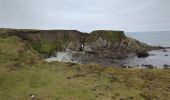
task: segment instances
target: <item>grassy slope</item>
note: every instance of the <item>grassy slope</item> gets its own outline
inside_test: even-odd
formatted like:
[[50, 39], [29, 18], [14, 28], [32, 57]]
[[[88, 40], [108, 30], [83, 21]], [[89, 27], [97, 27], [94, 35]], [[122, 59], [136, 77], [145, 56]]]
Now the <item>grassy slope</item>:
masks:
[[39, 57], [37, 53], [23, 44], [19, 38], [14, 36], [5, 38], [0, 37], [0, 100], [30, 100], [30, 94], [36, 94], [36, 100], [168, 100], [170, 97], [170, 70], [159, 70], [155, 69], [151, 70], [146, 70], [132, 69], [132, 70], [117, 68], [109, 67], [105, 68], [97, 65], [92, 64], [86, 65], [78, 65], [69, 63], [65, 64], [56, 62], [50, 63], [43, 62]]

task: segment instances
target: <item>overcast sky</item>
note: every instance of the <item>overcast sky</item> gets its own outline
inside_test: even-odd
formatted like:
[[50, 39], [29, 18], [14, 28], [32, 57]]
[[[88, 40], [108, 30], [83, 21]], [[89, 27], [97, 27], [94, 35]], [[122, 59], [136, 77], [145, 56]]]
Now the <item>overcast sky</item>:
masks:
[[99, 29], [119, 30], [130, 31], [163, 31], [170, 30], [170, 0], [0, 0], [0, 27], [17, 28], [27, 28], [50, 29], [75, 29], [86, 32]]

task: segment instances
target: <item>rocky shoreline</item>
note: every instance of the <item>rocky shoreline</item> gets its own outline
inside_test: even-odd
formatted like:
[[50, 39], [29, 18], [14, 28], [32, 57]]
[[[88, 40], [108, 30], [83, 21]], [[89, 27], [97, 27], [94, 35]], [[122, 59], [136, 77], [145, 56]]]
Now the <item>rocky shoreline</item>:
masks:
[[[76, 62], [84, 64], [90, 63], [94, 63], [101, 64], [105, 66], [108, 66], [113, 64], [117, 64], [118, 61], [122, 59], [128, 58], [130, 56], [137, 56], [143, 58], [143, 57], [147, 57], [150, 55], [146, 52], [153, 50], [167, 49], [165, 47], [157, 46], [158, 47], [152, 46], [150, 46], [147, 44], [126, 36], [123, 31], [101, 30], [97, 30], [90, 33], [86, 33], [80, 32], [76, 30], [34, 30], [12, 29], [0, 29], [0, 36], [2, 37], [15, 36], [19, 38], [25, 45], [26, 46], [32, 49], [36, 52], [41, 55], [43, 59], [46, 59], [54, 56], [59, 52], [67, 52], [72, 53], [70, 61], [73, 62], [77, 61]], [[123, 65], [119, 64], [119, 66], [123, 66], [124, 67]]]
[[[137, 55], [137, 54], [133, 52], [111, 52], [113, 53], [109, 55], [105, 55], [109, 53], [93, 53], [77, 52], [61, 52], [58, 54], [57, 52], [57, 55], [47, 60], [50, 62], [50, 60], [53, 61], [70, 62], [72, 63], [83, 64], [95, 63], [103, 66], [114, 66], [114, 65], [124, 68], [138, 68], [151, 69], [158, 68], [165, 69], [169, 69], [170, 67], [170, 65], [165, 63], [164, 65], [160, 66], [155, 66], [151, 64], [143, 63], [140, 65], [131, 65], [131, 66], [124, 64], [124, 60], [127, 59], [133, 58], [138, 56]], [[144, 58], [138, 57], [140, 60], [147, 59], [147, 57], [154, 56], [158, 55], [156, 54], [152, 54], [146, 53], [149, 55], [145, 58], [146, 57], [142, 57]], [[162, 49], [158, 51], [162, 52], [160, 51], [164, 52], [168, 52], [167, 49]], [[61, 57], [61, 54], [63, 54], [66, 56]], [[113, 55], [115, 56], [112, 56]]]

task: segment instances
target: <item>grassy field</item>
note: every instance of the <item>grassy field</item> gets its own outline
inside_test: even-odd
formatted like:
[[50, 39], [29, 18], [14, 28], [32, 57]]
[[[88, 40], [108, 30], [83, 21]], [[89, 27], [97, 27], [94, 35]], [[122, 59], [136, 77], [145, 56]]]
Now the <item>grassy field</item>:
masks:
[[68, 63], [51, 62], [51, 63], [44, 62], [37, 52], [28, 46], [23, 43], [18, 37], [12, 36], [6, 37], [0, 37], [0, 100], [31, 100], [31, 94], [36, 96], [33, 100], [170, 100], [170, 70], [156, 69], [147, 70], [137, 69], [124, 69], [116, 67], [105, 67], [93, 64], [83, 65]]

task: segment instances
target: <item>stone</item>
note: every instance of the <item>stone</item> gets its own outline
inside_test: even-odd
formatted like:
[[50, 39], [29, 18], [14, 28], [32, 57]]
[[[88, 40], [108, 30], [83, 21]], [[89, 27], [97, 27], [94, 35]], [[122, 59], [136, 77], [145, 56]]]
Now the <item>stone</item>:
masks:
[[154, 67], [155, 66], [148, 64], [150, 65], [141, 65], [149, 69], [153, 69]]
[[165, 49], [161, 51], [166, 52], [168, 51]]
[[36, 95], [34, 94], [30, 94], [30, 96], [31, 100], [35, 100], [36, 99]]
[[169, 69], [170, 67], [170, 65], [166, 64], [165, 63], [163, 67], [165, 68], [163, 69]]
[[149, 56], [148, 52], [144, 51], [139, 51], [141, 52], [137, 52], [136, 55], [138, 58], [145, 58]]
[[165, 54], [165, 56], [170, 56], [167, 54]]

